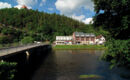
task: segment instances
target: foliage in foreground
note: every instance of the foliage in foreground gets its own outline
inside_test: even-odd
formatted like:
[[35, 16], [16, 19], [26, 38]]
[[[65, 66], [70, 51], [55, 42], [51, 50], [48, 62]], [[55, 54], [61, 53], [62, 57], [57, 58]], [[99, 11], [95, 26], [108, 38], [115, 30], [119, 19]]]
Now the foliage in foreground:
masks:
[[[129, 28], [130, 22], [130, 14], [128, 13], [130, 10], [130, 0], [93, 0], [93, 1], [95, 5], [94, 7], [95, 7], [96, 14], [94, 18], [94, 23], [95, 27], [101, 27], [106, 30], [111, 34], [109, 35], [111, 36], [107, 37], [107, 41], [109, 40], [108, 44], [107, 42], [108, 50], [103, 56], [104, 59], [110, 61], [112, 65], [111, 67], [113, 67], [117, 65], [123, 65], [127, 66], [130, 65], [130, 31], [129, 33], [130, 27]], [[113, 39], [115, 40], [112, 40]]]
[[112, 62], [111, 63], [111, 68], [113, 68], [115, 66], [123, 66], [130, 67], [130, 39], [128, 40], [116, 40], [112, 39], [114, 40], [108, 41], [106, 45], [107, 45], [108, 49], [104, 55], [102, 57], [104, 60]]
[[0, 62], [0, 80], [14, 80], [14, 75], [16, 71], [16, 63], [12, 62], [11, 63], [9, 62]]
[[129, 28], [130, 20], [130, 14], [128, 13], [130, 10], [130, 0], [92, 0], [94, 1], [96, 14], [94, 18], [94, 25], [97, 27], [104, 27], [102, 28], [110, 32], [111, 36], [112, 37], [116, 39], [129, 39], [130, 37], [130, 31], [129, 33], [130, 27]]

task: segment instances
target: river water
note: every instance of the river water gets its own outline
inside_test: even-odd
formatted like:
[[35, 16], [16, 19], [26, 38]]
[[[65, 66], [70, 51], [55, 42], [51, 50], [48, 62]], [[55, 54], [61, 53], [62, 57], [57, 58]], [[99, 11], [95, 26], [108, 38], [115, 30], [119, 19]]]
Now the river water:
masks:
[[32, 76], [31, 80], [130, 80], [130, 79], [122, 78], [121, 76], [123, 72], [121, 72], [126, 70], [124, 69], [115, 68], [111, 70], [110, 71], [109, 64], [109, 63], [99, 60], [99, 58], [104, 51], [105, 50], [57, 50], [48, 55], [46, 59], [43, 60], [41, 65], [40, 66], [34, 73]]

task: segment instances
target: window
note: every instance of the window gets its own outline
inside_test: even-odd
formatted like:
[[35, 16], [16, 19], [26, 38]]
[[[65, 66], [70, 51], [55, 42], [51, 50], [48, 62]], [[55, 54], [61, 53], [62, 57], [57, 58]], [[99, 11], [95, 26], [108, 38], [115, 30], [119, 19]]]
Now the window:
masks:
[[94, 37], [91, 37], [91, 41], [94, 41]]
[[84, 41], [84, 37], [81, 37], [81, 41]]
[[76, 37], [76, 40], [79, 40], [79, 37]]
[[86, 37], [86, 41], [89, 41], [89, 37]]

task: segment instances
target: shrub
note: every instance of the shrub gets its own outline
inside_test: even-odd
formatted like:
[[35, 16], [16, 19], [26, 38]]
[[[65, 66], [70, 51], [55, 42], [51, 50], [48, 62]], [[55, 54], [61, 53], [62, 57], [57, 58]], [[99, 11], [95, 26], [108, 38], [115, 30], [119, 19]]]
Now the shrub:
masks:
[[7, 36], [0, 36], [0, 44], [4, 44], [9, 42], [7, 41], [9, 41]]
[[0, 80], [13, 80], [14, 79], [14, 75], [16, 71], [16, 63], [12, 62], [13, 63], [7, 62], [0, 62]]
[[102, 59], [107, 60], [105, 61], [110, 61], [111, 63], [111, 68], [115, 66], [120, 66], [125, 65], [126, 66], [130, 66], [130, 39], [128, 40], [113, 40], [115, 39], [108, 41], [106, 44], [108, 48], [106, 52], [103, 54]]
[[28, 36], [26, 37], [24, 37], [21, 41], [22, 45], [23, 44], [33, 43], [34, 41], [34, 39], [32, 37]]

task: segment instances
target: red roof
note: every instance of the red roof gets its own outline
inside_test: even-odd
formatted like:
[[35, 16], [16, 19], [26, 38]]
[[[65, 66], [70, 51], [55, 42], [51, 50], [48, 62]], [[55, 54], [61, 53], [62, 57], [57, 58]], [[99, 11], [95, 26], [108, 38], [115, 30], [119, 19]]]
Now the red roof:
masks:
[[22, 8], [27, 9], [27, 6], [23, 5]]
[[95, 38], [97, 39], [99, 39], [104, 36], [100, 35]]

